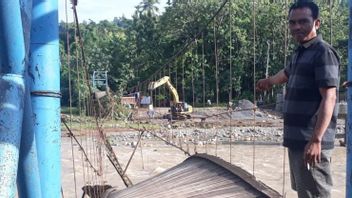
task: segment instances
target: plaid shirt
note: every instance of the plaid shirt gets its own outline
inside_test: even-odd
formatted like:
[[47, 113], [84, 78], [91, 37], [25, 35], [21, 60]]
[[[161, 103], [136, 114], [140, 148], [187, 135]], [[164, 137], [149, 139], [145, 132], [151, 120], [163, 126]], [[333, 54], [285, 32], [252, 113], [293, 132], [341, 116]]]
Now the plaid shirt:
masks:
[[[318, 89], [321, 88], [336, 87], [338, 94], [339, 80], [339, 57], [333, 48], [318, 36], [310, 41], [298, 47], [284, 71], [288, 78], [287, 89], [287, 94], [285, 95], [284, 112], [284, 146], [294, 149], [303, 149], [312, 136], [316, 124], [319, 106], [322, 98]], [[322, 149], [332, 149], [334, 145], [337, 117], [337, 105], [335, 104], [334, 112], [331, 120], [322, 140]]]

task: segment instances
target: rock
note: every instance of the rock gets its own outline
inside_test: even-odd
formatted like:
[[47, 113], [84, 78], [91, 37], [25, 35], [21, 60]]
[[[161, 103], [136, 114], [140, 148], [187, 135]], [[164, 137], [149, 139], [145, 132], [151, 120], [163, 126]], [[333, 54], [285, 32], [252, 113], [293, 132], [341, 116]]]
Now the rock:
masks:
[[137, 142], [133, 142], [130, 144], [132, 148], [135, 148], [137, 146]]
[[251, 138], [249, 137], [245, 137], [244, 140], [247, 141], [251, 141]]
[[245, 100], [239, 100], [238, 105], [237, 107], [241, 109], [250, 109], [255, 107], [255, 106], [251, 101], [247, 100], [243, 99]]

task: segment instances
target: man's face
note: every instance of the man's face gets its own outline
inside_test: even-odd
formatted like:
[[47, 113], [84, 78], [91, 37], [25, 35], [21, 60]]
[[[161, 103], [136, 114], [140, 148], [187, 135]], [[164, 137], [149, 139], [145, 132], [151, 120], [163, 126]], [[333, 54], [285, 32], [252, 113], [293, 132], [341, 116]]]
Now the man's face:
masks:
[[313, 19], [311, 10], [308, 8], [300, 8], [296, 9], [293, 9], [289, 14], [289, 28], [292, 35], [294, 39], [295, 40], [299, 43], [303, 43], [308, 41], [317, 36], [317, 29], [319, 28], [320, 24], [320, 20], [318, 19], [315, 20]]

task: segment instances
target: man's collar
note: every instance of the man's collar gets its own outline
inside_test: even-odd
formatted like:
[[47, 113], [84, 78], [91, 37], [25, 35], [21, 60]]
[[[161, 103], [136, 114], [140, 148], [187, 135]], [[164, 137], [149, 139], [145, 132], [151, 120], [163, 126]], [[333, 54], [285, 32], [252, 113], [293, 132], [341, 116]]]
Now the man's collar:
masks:
[[323, 36], [319, 35], [310, 40], [300, 45], [301, 46], [305, 47], [303, 48], [308, 48], [309, 47], [316, 42], [322, 39], [322, 37]]

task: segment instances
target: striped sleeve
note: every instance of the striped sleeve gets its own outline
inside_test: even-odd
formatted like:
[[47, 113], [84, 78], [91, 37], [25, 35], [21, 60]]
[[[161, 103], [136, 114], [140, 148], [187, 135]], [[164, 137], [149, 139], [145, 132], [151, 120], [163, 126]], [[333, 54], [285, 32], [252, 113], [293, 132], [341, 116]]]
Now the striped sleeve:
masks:
[[320, 59], [319, 58], [315, 67], [315, 80], [318, 86], [318, 87], [322, 88], [327, 87], [338, 87], [339, 85], [339, 59], [337, 53], [330, 48], [325, 48], [322, 52]]

